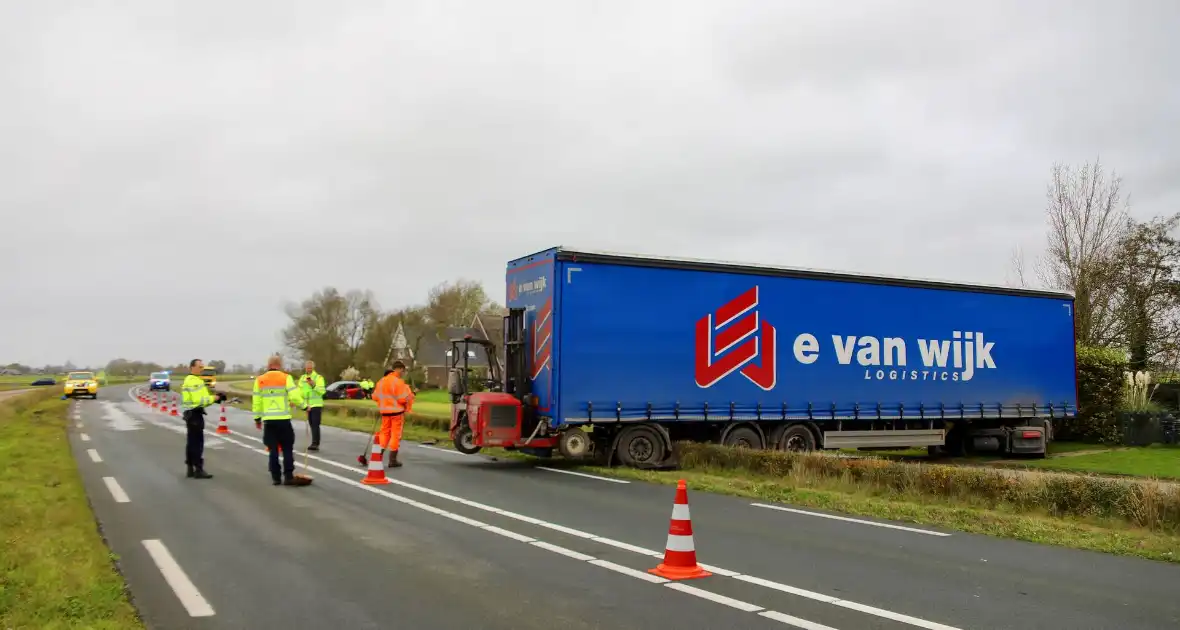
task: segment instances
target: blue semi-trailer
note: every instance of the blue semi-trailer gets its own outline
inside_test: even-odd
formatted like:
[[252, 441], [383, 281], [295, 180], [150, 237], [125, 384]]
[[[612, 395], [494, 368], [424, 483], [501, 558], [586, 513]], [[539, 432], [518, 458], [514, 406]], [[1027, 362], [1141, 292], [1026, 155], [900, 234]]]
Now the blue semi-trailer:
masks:
[[[508, 262], [503, 366], [496, 361], [491, 342], [470, 338], [453, 341], [451, 436], [459, 450], [471, 454], [488, 445], [516, 449], [540, 455], [595, 456], [635, 466], [664, 465], [676, 440], [706, 441], [735, 446], [796, 450], [928, 447], [931, 452], [952, 455], [985, 451], [1043, 456], [1052, 437], [1052, 419], [1074, 417], [1077, 407], [1073, 296], [1067, 293], [682, 259], [660, 258], [554, 248]], [[473, 342], [485, 347], [479, 356], [491, 356], [489, 376], [478, 386], [468, 363]]]

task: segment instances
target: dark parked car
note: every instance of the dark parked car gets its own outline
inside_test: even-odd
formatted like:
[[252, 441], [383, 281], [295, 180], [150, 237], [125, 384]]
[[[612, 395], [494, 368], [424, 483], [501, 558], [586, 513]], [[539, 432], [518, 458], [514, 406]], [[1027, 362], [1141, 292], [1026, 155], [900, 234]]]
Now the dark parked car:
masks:
[[341, 399], [365, 399], [366, 395], [360, 386], [359, 382], [353, 381], [338, 381], [330, 384], [325, 389], [324, 399], [338, 400]]
[[31, 383], [31, 386], [49, 386], [56, 385], [56, 380], [50, 376], [45, 378], [41, 378], [36, 380]]

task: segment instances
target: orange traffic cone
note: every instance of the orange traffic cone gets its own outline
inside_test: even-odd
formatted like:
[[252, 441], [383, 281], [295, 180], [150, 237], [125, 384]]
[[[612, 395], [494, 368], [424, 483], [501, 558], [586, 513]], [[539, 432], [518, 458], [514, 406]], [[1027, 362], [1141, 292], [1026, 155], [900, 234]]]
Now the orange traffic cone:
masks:
[[216, 434], [231, 434], [230, 430], [228, 429], [227, 420], [225, 412], [225, 406], [223, 402], [220, 409], [220, 416], [218, 428], [216, 430]]
[[172, 402], [172, 406], [170, 414], [172, 416], [178, 416], [177, 401], [177, 397], [173, 397]]
[[697, 562], [685, 480], [679, 480], [677, 487], [666, 546], [664, 562], [648, 572], [672, 580], [680, 580], [706, 577], [713, 575], [699, 566]]
[[362, 479], [362, 483], [372, 485], [390, 484], [390, 482], [385, 475], [381, 449], [378, 438], [375, 434], [371, 449], [367, 472], [366, 476]]

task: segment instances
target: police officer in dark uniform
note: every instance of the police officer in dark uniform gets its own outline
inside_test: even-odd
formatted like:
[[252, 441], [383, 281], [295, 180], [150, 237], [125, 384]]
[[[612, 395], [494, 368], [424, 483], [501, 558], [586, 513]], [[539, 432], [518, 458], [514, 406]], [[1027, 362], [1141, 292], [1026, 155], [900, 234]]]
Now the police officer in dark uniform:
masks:
[[183, 418], [187, 427], [186, 452], [187, 478], [206, 479], [213, 477], [204, 470], [203, 450], [204, 444], [205, 410], [208, 406], [225, 401], [226, 397], [223, 393], [211, 394], [200, 374], [204, 366], [200, 359], [193, 359], [190, 363], [190, 374], [183, 380], [181, 405], [183, 410]]

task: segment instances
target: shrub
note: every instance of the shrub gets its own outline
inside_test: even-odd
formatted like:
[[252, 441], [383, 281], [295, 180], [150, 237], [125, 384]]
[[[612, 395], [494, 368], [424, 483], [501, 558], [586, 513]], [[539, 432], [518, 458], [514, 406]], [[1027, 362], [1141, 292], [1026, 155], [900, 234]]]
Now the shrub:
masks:
[[781, 478], [802, 485], [816, 479], [855, 483], [873, 494], [902, 494], [953, 499], [994, 509], [1006, 507], [1019, 511], [1044, 511], [1056, 516], [1115, 518], [1148, 529], [1174, 531], [1180, 530], [1180, 490], [1151, 481], [1129, 480], [1056, 473], [1026, 473], [1019, 471], [901, 462], [872, 458], [847, 458], [821, 452], [799, 453], [732, 448], [711, 444], [680, 442], [674, 446], [681, 468], [689, 470], [727, 470]]
[[1079, 402], [1079, 416], [1075, 419], [1058, 420], [1054, 428], [1054, 435], [1060, 439], [1107, 443], [1119, 443], [1121, 435], [1118, 413], [1123, 403], [1125, 377], [1127, 362], [1124, 353], [1113, 349], [1077, 346], [1077, 371]]

